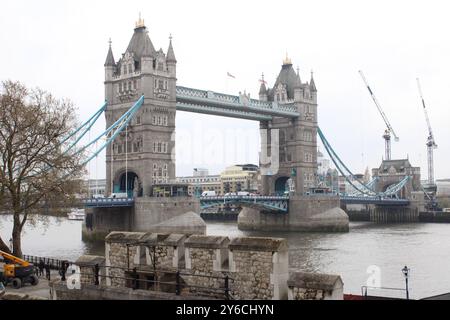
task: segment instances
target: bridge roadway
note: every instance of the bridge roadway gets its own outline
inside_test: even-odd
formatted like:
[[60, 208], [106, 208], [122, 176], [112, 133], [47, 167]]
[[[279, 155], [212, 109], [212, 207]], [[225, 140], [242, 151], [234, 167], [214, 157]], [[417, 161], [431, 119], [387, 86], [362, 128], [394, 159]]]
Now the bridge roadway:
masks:
[[[288, 213], [289, 209], [289, 196], [225, 196], [199, 197], [201, 208], [204, 209], [215, 207], [228, 204], [239, 204], [245, 206], [252, 207], [274, 212], [284, 213]], [[382, 206], [408, 206], [411, 202], [406, 199], [387, 198], [366, 196], [341, 196], [340, 199], [342, 204], [370, 204]], [[123, 207], [134, 207], [134, 198], [98, 198], [96, 199], [85, 199], [82, 201], [86, 208], [100, 208]], [[327, 194], [317, 194], [317, 196], [326, 196]], [[336, 196], [330, 194], [330, 196]], [[314, 197], [314, 195], [309, 196]]]

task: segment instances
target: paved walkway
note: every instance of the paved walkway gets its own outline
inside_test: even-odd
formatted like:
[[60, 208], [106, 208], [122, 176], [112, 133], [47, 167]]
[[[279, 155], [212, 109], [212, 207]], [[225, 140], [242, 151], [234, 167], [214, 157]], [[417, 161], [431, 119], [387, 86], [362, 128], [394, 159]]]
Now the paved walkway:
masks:
[[[39, 285], [35, 286], [28, 284], [19, 289], [14, 289], [10, 284], [6, 288], [6, 294], [25, 294], [30, 296], [34, 296], [42, 298], [50, 299], [50, 289], [48, 280], [44, 277], [42, 275], [39, 279]], [[57, 271], [51, 271], [51, 280], [56, 279], [61, 279]]]

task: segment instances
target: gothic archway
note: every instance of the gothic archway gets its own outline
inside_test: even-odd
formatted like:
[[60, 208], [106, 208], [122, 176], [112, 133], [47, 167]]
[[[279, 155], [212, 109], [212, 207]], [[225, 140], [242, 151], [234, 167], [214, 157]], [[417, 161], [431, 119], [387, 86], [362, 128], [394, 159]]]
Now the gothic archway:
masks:
[[284, 191], [289, 191], [289, 187], [288, 183], [289, 177], [279, 177], [275, 182], [275, 193], [278, 195], [282, 195], [286, 192]]
[[[127, 171], [129, 172], [125, 172], [120, 176], [119, 183], [119, 192], [122, 193], [126, 193], [127, 191], [128, 197], [133, 197], [135, 187], [139, 189], [139, 179], [136, 173], [132, 171]], [[137, 189], [138, 195], [140, 190], [138, 190]]]

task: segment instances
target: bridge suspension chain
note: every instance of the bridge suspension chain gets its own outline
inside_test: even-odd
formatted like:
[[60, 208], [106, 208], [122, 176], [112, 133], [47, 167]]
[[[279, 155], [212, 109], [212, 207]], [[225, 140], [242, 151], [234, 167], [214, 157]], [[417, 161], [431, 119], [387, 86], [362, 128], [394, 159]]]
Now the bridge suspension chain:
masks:
[[348, 168], [335, 152], [324, 135], [320, 128], [318, 128], [318, 133], [321, 140], [326, 150], [337, 169], [345, 178], [352, 187], [356, 189], [359, 193], [367, 195], [377, 195], [373, 190], [358, 179], [355, 176]]
[[407, 176], [398, 183], [389, 187], [385, 192], [377, 193], [372, 189], [379, 178], [375, 178], [367, 184], [365, 184], [355, 177], [355, 176], [348, 168], [336, 153], [324, 135], [320, 128], [318, 128], [318, 133], [320, 138], [324, 145], [326, 150], [337, 169], [345, 178], [348, 182], [357, 192], [352, 193], [351, 196], [358, 196], [362, 195], [367, 196], [386, 197], [396, 195], [406, 184], [412, 177]]

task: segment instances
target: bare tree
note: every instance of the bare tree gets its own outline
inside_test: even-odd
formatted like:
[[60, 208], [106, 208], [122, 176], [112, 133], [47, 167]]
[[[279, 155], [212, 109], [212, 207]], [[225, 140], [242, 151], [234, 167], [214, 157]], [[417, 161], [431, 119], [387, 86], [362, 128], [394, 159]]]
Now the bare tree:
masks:
[[[83, 155], [67, 149], [67, 145], [73, 140], [64, 141], [76, 127], [75, 109], [70, 101], [55, 99], [51, 94], [39, 89], [30, 90], [19, 82], [5, 81], [0, 86], [0, 203], [1, 212], [8, 212], [13, 214], [13, 228], [11, 237], [13, 241], [13, 254], [22, 257], [21, 235], [30, 214], [39, 212], [44, 204], [61, 204], [73, 198], [75, 193], [80, 189], [81, 177], [85, 170], [81, 166]], [[0, 234], [0, 250], [10, 251], [3, 238]]]

